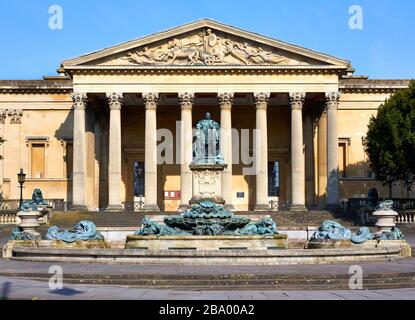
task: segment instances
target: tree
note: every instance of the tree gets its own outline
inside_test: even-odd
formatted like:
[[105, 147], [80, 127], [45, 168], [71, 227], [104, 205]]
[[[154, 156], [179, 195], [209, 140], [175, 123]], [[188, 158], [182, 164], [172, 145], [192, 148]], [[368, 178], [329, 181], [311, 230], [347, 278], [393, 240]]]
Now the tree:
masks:
[[372, 116], [369, 122], [367, 136], [365, 140], [365, 150], [369, 158], [369, 163], [377, 178], [384, 184], [388, 184], [390, 188], [390, 198], [392, 184], [397, 181], [403, 181], [409, 190], [413, 182], [415, 175], [415, 80], [412, 80], [407, 89], [401, 90], [395, 93], [381, 105], [376, 116]]

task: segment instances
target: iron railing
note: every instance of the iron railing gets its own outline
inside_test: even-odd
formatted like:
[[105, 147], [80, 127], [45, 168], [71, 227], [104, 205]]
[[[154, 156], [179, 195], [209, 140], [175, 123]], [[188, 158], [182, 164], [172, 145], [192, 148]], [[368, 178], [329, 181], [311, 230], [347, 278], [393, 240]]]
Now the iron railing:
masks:
[[139, 200], [141, 201], [127, 201], [123, 202], [124, 210], [128, 212], [132, 212], [143, 211], [145, 203], [143, 200]]
[[291, 206], [290, 202], [286, 201], [278, 200], [270, 200], [269, 202], [271, 211], [285, 211], [289, 210]]

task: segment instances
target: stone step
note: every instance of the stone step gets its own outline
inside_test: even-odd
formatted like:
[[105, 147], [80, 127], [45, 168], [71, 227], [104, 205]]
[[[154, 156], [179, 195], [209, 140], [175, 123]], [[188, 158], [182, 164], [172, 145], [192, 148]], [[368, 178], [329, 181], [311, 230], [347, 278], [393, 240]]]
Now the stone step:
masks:
[[[209, 275], [191, 276], [178, 274], [165, 276], [161, 275], [133, 274], [129, 273], [128, 275], [118, 274], [65, 274], [64, 283], [79, 284], [77, 283], [100, 285], [118, 285], [132, 287], [159, 289], [194, 290], [239, 290], [282, 290], [349, 290], [350, 275], [327, 275], [305, 274], [288, 275], [274, 274], [242, 274], [225, 276], [221, 275]], [[374, 290], [401, 288], [413, 288], [415, 285], [415, 273], [404, 273], [388, 274], [379, 273], [368, 275], [364, 277], [364, 288]], [[5, 276], [24, 278], [45, 281], [49, 281], [50, 274], [35, 273], [0, 273], [0, 275]]]
[[[117, 213], [85, 212], [72, 212], [66, 213], [60, 212], [56, 212], [53, 216], [49, 224], [58, 226], [62, 228], [71, 228], [78, 222], [82, 220], [89, 220], [94, 222], [99, 227], [139, 227], [143, 218], [146, 214], [142, 213], [122, 212]], [[278, 226], [319, 226], [324, 220], [334, 220], [348, 227], [356, 225], [352, 215], [338, 214], [333, 214], [329, 212], [321, 211], [313, 211], [309, 212], [298, 212], [294, 213], [290, 212], [269, 213]], [[238, 212], [237, 215], [245, 215], [254, 217], [253, 220], [257, 219], [261, 216], [256, 212]], [[151, 216], [160, 216], [160, 218], [164, 217], [168, 213], [158, 213]]]

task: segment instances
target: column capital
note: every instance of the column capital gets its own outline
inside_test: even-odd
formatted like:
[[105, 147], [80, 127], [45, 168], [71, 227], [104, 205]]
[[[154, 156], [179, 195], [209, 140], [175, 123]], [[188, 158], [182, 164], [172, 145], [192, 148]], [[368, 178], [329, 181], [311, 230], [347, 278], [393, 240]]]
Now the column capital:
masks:
[[270, 97], [270, 93], [268, 92], [265, 93], [263, 92], [259, 93], [254, 93], [254, 99], [255, 105], [257, 109], [266, 109], [268, 105]]
[[231, 109], [233, 104], [234, 94], [235, 93], [223, 92], [222, 93], [218, 93], [218, 103], [221, 109]]
[[70, 94], [73, 102], [74, 109], [79, 110], [85, 110], [87, 101], [88, 99], [87, 93], [79, 92], [74, 92]]
[[123, 93], [118, 92], [114, 92], [112, 93], [107, 93], [106, 96], [108, 101], [109, 107], [112, 110], [120, 110], [124, 101], [124, 98]]
[[11, 119], [11, 124], [21, 124], [21, 120], [23, 115], [23, 110], [18, 108], [16, 109], [11, 109], [7, 110], [7, 113], [8, 115]]
[[302, 110], [304, 102], [305, 102], [306, 93], [304, 92], [290, 92], [289, 94], [289, 98], [290, 104], [292, 109]]
[[337, 109], [341, 95], [342, 94], [338, 91], [334, 91], [330, 92], [326, 92], [325, 95], [326, 104], [328, 108], [335, 108]]
[[0, 111], [0, 124], [4, 124], [5, 123], [5, 119], [7, 115], [8, 110], [6, 109], [1, 108]]
[[194, 101], [194, 93], [189, 93], [185, 92], [187, 93], [180, 93], [178, 94], [179, 100], [180, 105], [182, 109], [191, 109], [193, 105]]
[[145, 107], [145, 109], [156, 109], [159, 101], [159, 95], [160, 94], [151, 92], [152, 93], [143, 93], [142, 95]]

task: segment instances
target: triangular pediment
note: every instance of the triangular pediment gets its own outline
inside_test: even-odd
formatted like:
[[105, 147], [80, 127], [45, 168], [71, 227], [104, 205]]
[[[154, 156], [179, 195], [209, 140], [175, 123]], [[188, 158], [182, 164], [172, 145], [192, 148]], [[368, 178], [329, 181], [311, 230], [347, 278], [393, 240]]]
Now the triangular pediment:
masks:
[[135, 40], [116, 46], [98, 51], [73, 59], [65, 61], [62, 65], [66, 70], [78, 67], [114, 67], [189, 66], [280, 66], [336, 66], [342, 68], [350, 68], [350, 62], [287, 43], [262, 36], [210, 20], [205, 19]]

